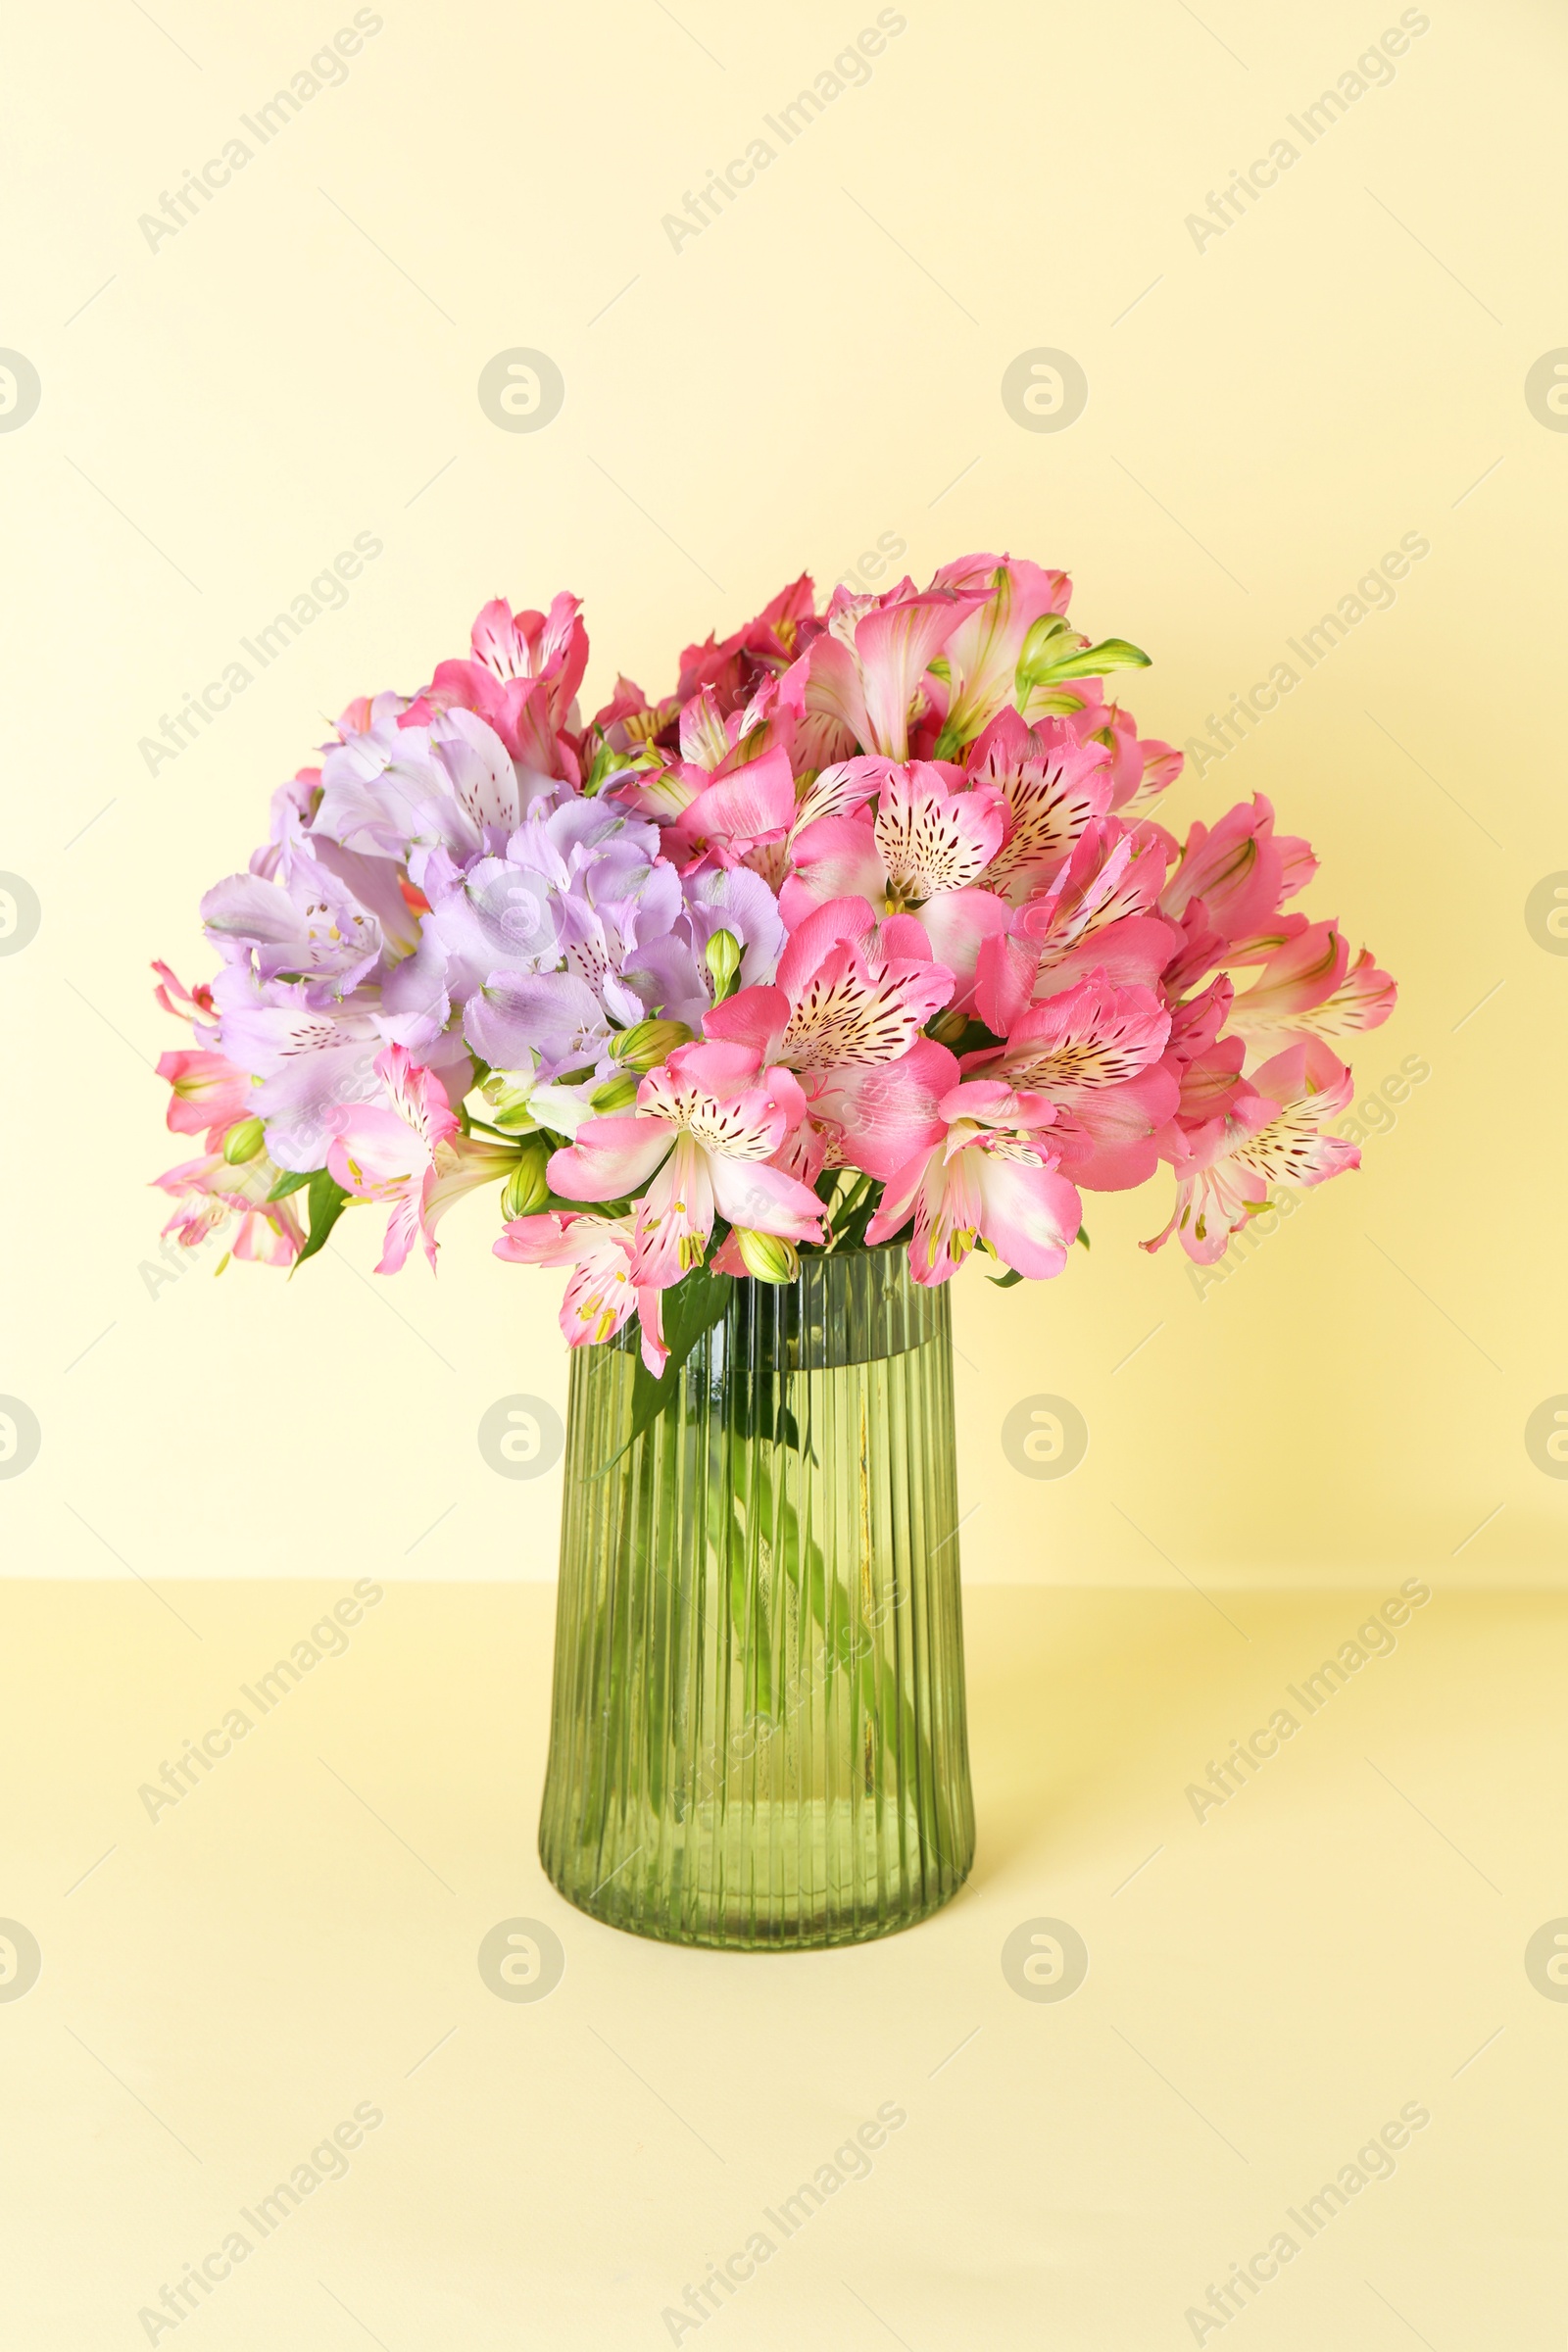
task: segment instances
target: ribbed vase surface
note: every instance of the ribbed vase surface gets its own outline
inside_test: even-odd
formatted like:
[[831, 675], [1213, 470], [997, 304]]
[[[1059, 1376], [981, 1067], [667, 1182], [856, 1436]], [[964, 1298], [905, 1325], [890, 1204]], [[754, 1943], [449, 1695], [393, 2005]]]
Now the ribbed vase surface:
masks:
[[730, 1948], [790, 1949], [861, 1940], [911, 1925], [951, 1898], [970, 1869], [974, 1835], [966, 1741], [948, 1291], [914, 1285], [902, 1246], [804, 1258], [795, 1284], [736, 1283], [725, 1314], [687, 1358], [673, 1404], [629, 1445], [637, 1334], [575, 1351], [571, 1369], [551, 1740], [539, 1846], [547, 1873], [569, 1902], [637, 1935]]

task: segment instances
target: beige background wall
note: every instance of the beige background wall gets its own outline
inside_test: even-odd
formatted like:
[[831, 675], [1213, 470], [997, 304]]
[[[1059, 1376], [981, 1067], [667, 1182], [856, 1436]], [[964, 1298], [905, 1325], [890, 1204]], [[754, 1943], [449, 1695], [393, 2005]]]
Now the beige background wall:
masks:
[[[1155, 656], [1132, 699], [1148, 731], [1192, 739], [1409, 532], [1431, 551], [1246, 741], [1171, 796], [1173, 823], [1262, 790], [1323, 858], [1312, 899], [1398, 974], [1401, 1005], [1358, 1056], [1362, 1100], [1413, 1062], [1431, 1072], [1381, 1118], [1360, 1173], [1313, 1197], [1219, 1284], [1132, 1246], [1164, 1222], [1165, 1191], [1093, 1203], [1093, 1252], [1052, 1287], [956, 1286], [966, 1573], [984, 1580], [1350, 1582], [1416, 1565], [1482, 1584], [1554, 1575], [1568, 1491], [1526, 1450], [1526, 1420], [1568, 1385], [1562, 1196], [1568, 961], [1526, 903], [1568, 859], [1555, 693], [1565, 612], [1559, 552], [1568, 442], [1526, 374], [1568, 338], [1559, 162], [1565, 24], [1546, 5], [1446, 6], [1312, 146], [1288, 125], [1400, 19], [1391, 5], [909, 5], [871, 71], [786, 147], [764, 127], [876, 15], [833, 0], [763, 12], [698, 0], [560, 10], [387, 6], [347, 66], [179, 230], [151, 247], [139, 223], [353, 18], [326, 2], [249, 12], [104, 4], [12, 28], [11, 224], [0, 338], [39, 371], [37, 414], [0, 438], [1, 609], [10, 678], [0, 865], [37, 893], [42, 926], [0, 969], [9, 1068], [0, 1387], [38, 1417], [38, 1459], [0, 1487], [0, 1545], [13, 1572], [165, 1577], [363, 1571], [452, 1579], [553, 1575], [560, 1473], [509, 1483], [479, 1456], [479, 1417], [511, 1393], [565, 1401], [555, 1280], [493, 1262], [488, 1200], [451, 1218], [439, 1275], [376, 1281], [370, 1217], [291, 1285], [246, 1266], [157, 1280], [164, 1093], [146, 1065], [181, 1038], [150, 1001], [148, 959], [205, 971], [195, 903], [262, 835], [267, 800], [353, 693], [421, 680], [489, 596], [586, 598], [596, 696], [620, 667], [659, 690], [687, 638], [733, 625], [804, 564], [825, 585], [890, 535], [917, 577], [967, 549], [1003, 547], [1074, 569], [1080, 616]], [[150, 774], [140, 742], [362, 532], [384, 553], [190, 748]], [[1020, 1478], [1002, 1450], [1004, 1417], [1035, 1394], [1067, 1396], [1089, 1425], [1088, 1457], [1057, 1482]], [[514, 346], [547, 352], [565, 384], [561, 414], [534, 434], [498, 430], [475, 393], [485, 364]], [[1088, 375], [1088, 407], [1065, 431], [1024, 431], [1002, 402], [1004, 370], [1039, 346], [1068, 351]], [[674, 249], [662, 218], [760, 134], [781, 151], [723, 216]], [[1302, 152], [1244, 218], [1200, 247], [1186, 219], [1283, 135]]]
[[[11, 13], [0, 342], [38, 370], [37, 412], [10, 430], [0, 375], [0, 630], [8, 661], [0, 857], [42, 910], [23, 947], [0, 899], [0, 1390], [37, 1417], [37, 1459], [1, 1482], [0, 2000], [7, 2352], [170, 2343], [141, 2318], [363, 2102], [383, 2117], [350, 2161], [178, 2326], [176, 2352], [630, 2351], [677, 2340], [663, 2313], [888, 2101], [907, 2124], [701, 2335], [704, 2351], [1154, 2352], [1215, 2338], [1191, 2313], [1283, 2229], [1300, 2253], [1223, 2332], [1223, 2352], [1532, 2351], [1561, 2342], [1563, 1627], [1558, 1586], [1567, 1489], [1526, 1450], [1526, 1423], [1568, 1388], [1562, 1192], [1568, 960], [1539, 912], [1568, 862], [1557, 713], [1565, 433], [1526, 378], [1568, 341], [1561, 169], [1567, 31], [1544, 0], [1432, 0], [1429, 28], [1309, 147], [1288, 125], [1400, 19], [1390, 0], [908, 1], [906, 27], [716, 221], [676, 252], [661, 222], [876, 19], [853, 0], [384, 7], [348, 68], [156, 251], [137, 223], [353, 20], [341, 0], [99, 0]], [[916, 572], [988, 546], [1073, 567], [1082, 618], [1151, 650], [1135, 706], [1152, 732], [1193, 738], [1411, 532], [1431, 551], [1241, 746], [1177, 788], [1173, 822], [1265, 790], [1324, 858], [1311, 905], [1377, 948], [1404, 994], [1358, 1062], [1362, 1102], [1412, 1062], [1431, 1073], [1381, 1113], [1360, 1173], [1313, 1196], [1216, 1285], [1132, 1246], [1164, 1221], [1164, 1193], [1094, 1205], [1094, 1250], [1053, 1287], [956, 1286], [964, 1566], [977, 1588], [965, 1612], [980, 1860], [964, 1895], [914, 1934], [841, 1952], [749, 1959], [642, 1943], [569, 1910], [534, 1863], [560, 1478], [502, 1479], [479, 1453], [481, 1417], [514, 1394], [565, 1402], [555, 1279], [495, 1262], [489, 1203], [453, 1214], [438, 1274], [377, 1282], [370, 1218], [290, 1284], [244, 1266], [161, 1279], [153, 1175], [181, 1155], [149, 1064], [179, 1038], [149, 997], [150, 957], [201, 970], [198, 895], [249, 855], [268, 802], [353, 693], [422, 680], [489, 595], [586, 597], [598, 694], [620, 666], [659, 689], [687, 638], [733, 625], [806, 564], [825, 583], [887, 536]], [[364, 532], [384, 551], [194, 745], [151, 774], [138, 744]], [[171, 1809], [142, 1793], [362, 1577], [383, 1591], [351, 1639]], [[1192, 1791], [1411, 1577], [1432, 1600], [1221, 1809]], [[480, 372], [518, 346], [556, 362], [565, 400], [540, 432], [502, 432], [478, 404]], [[1027, 1480], [1003, 1448], [1006, 1415], [1042, 1394], [1076, 1405], [1090, 1446], [1068, 1477]], [[1077, 360], [1090, 397], [1066, 430], [1025, 431], [1002, 402], [1004, 371], [1042, 346]], [[520, 1922], [560, 1944], [565, 1972], [547, 1999], [513, 2002], [478, 1957]], [[1186, 219], [1284, 132], [1300, 160], [1200, 251]], [[1290, 2218], [1335, 2180], [1411, 2106], [1430, 2119], [1324, 2229]], [[1090, 1956], [1071, 1998], [1038, 2000], [1018, 1978], [1019, 1940], [1066, 1923]]]

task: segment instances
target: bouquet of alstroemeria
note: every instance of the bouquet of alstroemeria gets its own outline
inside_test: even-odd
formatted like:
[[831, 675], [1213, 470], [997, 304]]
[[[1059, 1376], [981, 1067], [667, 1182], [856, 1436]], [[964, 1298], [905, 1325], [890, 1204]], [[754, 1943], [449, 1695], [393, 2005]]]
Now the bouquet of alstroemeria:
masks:
[[792, 1281], [801, 1250], [849, 1250], [905, 1237], [917, 1282], [944, 1283], [977, 1245], [1014, 1279], [1056, 1275], [1082, 1229], [1081, 1191], [1128, 1189], [1170, 1162], [1176, 1204], [1161, 1234], [1209, 1262], [1279, 1179], [1309, 1186], [1358, 1162], [1354, 1145], [1326, 1131], [1352, 1085], [1330, 1041], [1383, 1021], [1395, 989], [1365, 950], [1353, 960], [1335, 921], [1285, 910], [1315, 867], [1261, 797], [1178, 840], [1151, 814], [1183, 763], [1103, 694], [1104, 674], [1148, 659], [1121, 639], [1092, 644], [1068, 624], [1066, 574], [982, 554], [877, 597], [835, 591], [821, 614], [805, 576], [733, 636], [687, 649], [674, 695], [656, 705], [626, 680], [585, 725], [574, 702], [589, 652], [576, 599], [559, 596], [547, 614], [487, 605], [465, 658], [443, 662], [414, 698], [390, 691], [350, 705], [320, 759], [274, 795], [270, 842], [201, 905], [219, 974], [189, 993], [160, 964], [159, 1001], [194, 1024], [197, 1048], [164, 1056], [172, 1129], [205, 1135], [206, 1153], [158, 1180], [179, 1204], [167, 1230], [191, 1246], [236, 1217], [230, 1253], [289, 1266], [318, 1250], [347, 1203], [377, 1202], [390, 1213], [378, 1272], [395, 1272], [461, 1194], [500, 1186], [503, 1258], [570, 1268], [561, 1322], [570, 1344], [607, 1341], [637, 1312], [647, 1372], [660, 1377], [717, 1314], [732, 1278]]

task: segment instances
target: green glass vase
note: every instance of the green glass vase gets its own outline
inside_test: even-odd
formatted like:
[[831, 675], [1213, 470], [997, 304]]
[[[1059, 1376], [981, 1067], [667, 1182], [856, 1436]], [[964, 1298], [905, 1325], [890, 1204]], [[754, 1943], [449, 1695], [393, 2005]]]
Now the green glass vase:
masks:
[[553, 1884], [575, 1906], [621, 1930], [675, 1941], [741, 1949], [796, 1949], [863, 1940], [910, 1926], [949, 1900], [970, 1870], [975, 1831], [967, 1762], [949, 1295], [913, 1284], [903, 1246], [804, 1257], [797, 1283], [736, 1282], [724, 1315], [691, 1352], [668, 1409], [629, 1444], [637, 1334], [575, 1351], [571, 1367], [551, 1737], [540, 1835], [540, 1855]]

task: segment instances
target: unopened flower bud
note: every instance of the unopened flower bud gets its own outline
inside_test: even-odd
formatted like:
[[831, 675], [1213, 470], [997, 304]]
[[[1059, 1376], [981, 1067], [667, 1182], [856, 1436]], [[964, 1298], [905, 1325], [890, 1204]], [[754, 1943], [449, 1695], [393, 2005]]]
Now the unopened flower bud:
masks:
[[589, 1098], [591, 1107], [597, 1116], [612, 1115], [625, 1111], [635, 1104], [640, 1081], [635, 1073], [626, 1071], [599, 1086]]
[[683, 1022], [650, 1018], [618, 1032], [610, 1039], [609, 1053], [623, 1068], [645, 1074], [665, 1060], [670, 1053], [693, 1039], [694, 1033]]
[[1088, 642], [1074, 631], [1061, 614], [1046, 613], [1037, 618], [1025, 636], [1016, 668], [1015, 687], [1021, 693], [1045, 681], [1064, 660]]
[[264, 1124], [260, 1118], [250, 1116], [229, 1129], [222, 1142], [222, 1157], [229, 1165], [240, 1165], [255, 1158], [264, 1148]]
[[536, 1123], [529, 1103], [537, 1082], [532, 1072], [511, 1071], [492, 1071], [484, 1080], [479, 1090], [481, 1097], [491, 1107], [494, 1124], [508, 1134], [526, 1134]]
[[532, 1214], [542, 1208], [549, 1197], [549, 1186], [546, 1172], [549, 1151], [541, 1138], [526, 1145], [504, 1186], [501, 1199], [503, 1218], [508, 1221]]
[[941, 1012], [929, 1025], [929, 1035], [944, 1045], [954, 1046], [962, 1035], [968, 1023], [968, 1014], [950, 1006]]
[[737, 984], [741, 959], [740, 944], [732, 932], [720, 929], [707, 943], [706, 963], [713, 984], [715, 1004], [721, 1002], [733, 994]]
[[757, 1279], [770, 1284], [781, 1285], [794, 1281], [799, 1275], [799, 1255], [793, 1242], [753, 1229], [735, 1227], [734, 1237], [749, 1273]]

